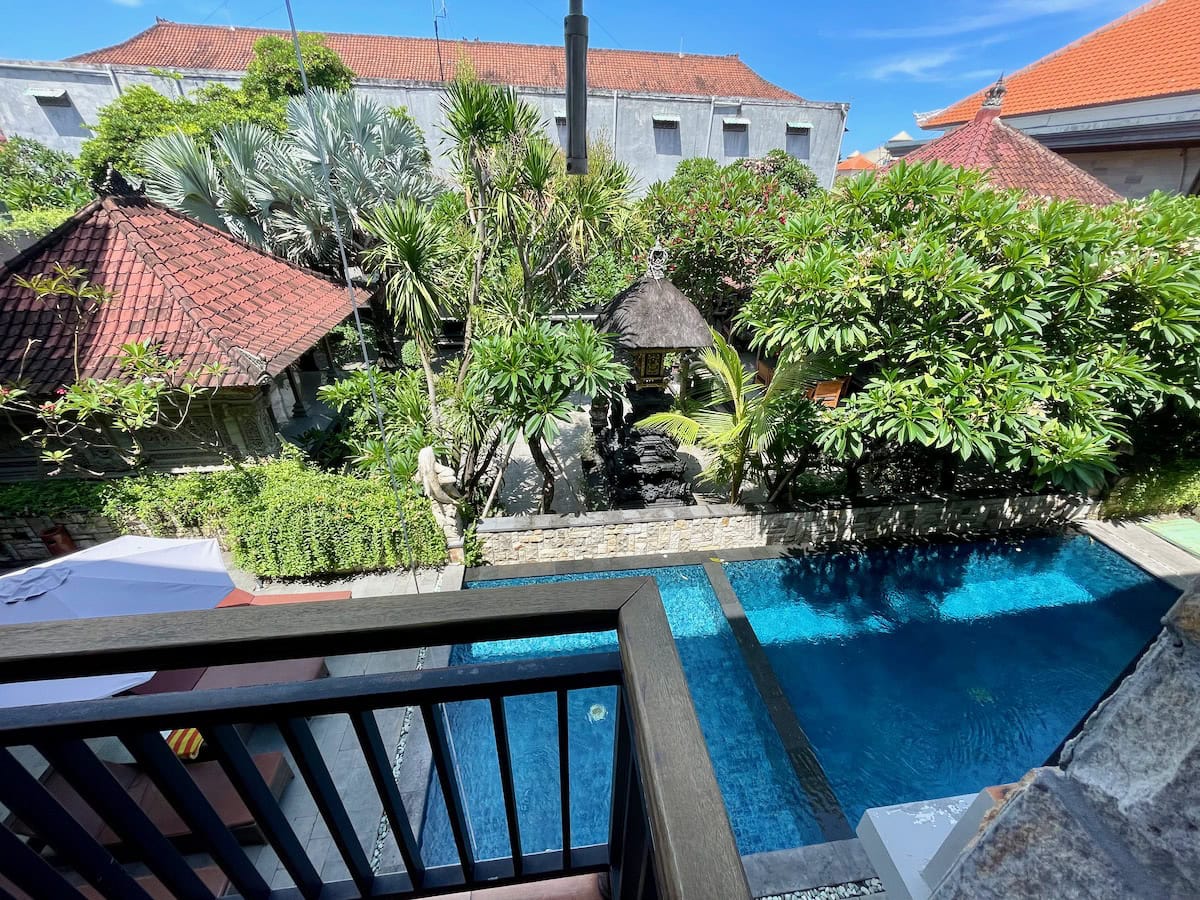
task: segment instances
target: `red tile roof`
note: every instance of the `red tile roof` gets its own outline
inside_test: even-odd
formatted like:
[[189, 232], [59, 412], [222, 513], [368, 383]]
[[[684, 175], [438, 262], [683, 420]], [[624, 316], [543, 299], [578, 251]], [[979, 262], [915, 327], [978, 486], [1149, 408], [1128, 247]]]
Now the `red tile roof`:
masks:
[[1000, 108], [983, 106], [978, 111], [973, 121], [921, 146], [904, 157], [908, 162], [939, 161], [955, 167], [986, 172], [989, 183], [998, 188], [1015, 188], [1040, 196], [1077, 200], [1097, 206], [1107, 205], [1121, 200], [1120, 195], [1089, 174], [1019, 130], [1004, 123], [999, 117]]
[[[112, 297], [91, 320], [82, 338], [81, 370], [84, 377], [108, 378], [119, 374], [120, 345], [136, 341], [153, 343], [190, 370], [211, 362], [226, 366], [220, 386], [253, 386], [263, 377], [278, 375], [350, 313], [345, 291], [330, 281], [253, 248], [220, 231], [142, 198], [106, 197], [95, 202], [0, 269], [0, 383], [25, 378], [35, 388], [46, 390], [73, 380], [72, 333], [33, 292], [16, 284], [16, 278], [50, 272], [55, 263], [84, 268], [90, 281], [106, 286]], [[29, 340], [40, 342], [26, 354]]]
[[839, 162], [836, 168], [836, 172], [865, 171], [875, 170], [878, 166], [861, 154], [855, 154]]
[[[1035, 113], [1092, 106], [1155, 97], [1200, 92], [1200, 0], [1155, 0], [1006, 78], [1009, 90], [1004, 112], [1010, 117]], [[946, 108], [918, 120], [922, 128], [943, 128], [970, 120], [984, 97], [982, 90]]]
[[[482, 81], [526, 87], [564, 88], [565, 64], [563, 47], [474, 41], [441, 41], [441, 66], [434, 39], [376, 35], [325, 33], [326, 42], [359, 77], [436, 83], [454, 77], [460, 60], [466, 60]], [[717, 56], [589, 48], [588, 81], [592, 89], [699, 96], [740, 97], [793, 101], [801, 98], [761, 78], [735, 55]], [[265, 29], [194, 25], [159, 20], [154, 26], [117, 45], [72, 57], [70, 61], [175, 68], [192, 68], [241, 71], [248, 67], [254, 42], [264, 35], [288, 36], [286, 32]]]

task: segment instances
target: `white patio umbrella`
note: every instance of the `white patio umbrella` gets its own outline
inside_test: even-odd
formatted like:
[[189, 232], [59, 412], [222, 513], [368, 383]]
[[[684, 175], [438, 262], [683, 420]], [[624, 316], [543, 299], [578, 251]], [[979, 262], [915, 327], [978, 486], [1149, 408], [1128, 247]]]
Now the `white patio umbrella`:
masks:
[[[4, 640], [3, 626], [26, 623], [214, 608], [235, 587], [222, 562], [217, 541], [209, 539], [175, 539], [127, 536], [0, 577], [0, 641]], [[148, 681], [156, 673], [144, 672], [0, 684], [0, 708], [108, 697]]]

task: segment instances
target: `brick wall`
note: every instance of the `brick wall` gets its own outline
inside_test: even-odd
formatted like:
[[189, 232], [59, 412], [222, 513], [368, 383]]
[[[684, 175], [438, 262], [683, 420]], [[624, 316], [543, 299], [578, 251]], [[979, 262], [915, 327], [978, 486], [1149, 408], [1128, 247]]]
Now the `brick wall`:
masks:
[[926, 501], [903, 504], [766, 513], [732, 505], [704, 505], [566, 515], [499, 517], [481, 522], [476, 530], [488, 564], [499, 564], [762, 546], [776, 544], [806, 548], [839, 541], [939, 534], [991, 532], [1017, 527], [1040, 527], [1086, 517], [1094, 507], [1090, 501], [1059, 495], [1035, 495], [977, 500]]

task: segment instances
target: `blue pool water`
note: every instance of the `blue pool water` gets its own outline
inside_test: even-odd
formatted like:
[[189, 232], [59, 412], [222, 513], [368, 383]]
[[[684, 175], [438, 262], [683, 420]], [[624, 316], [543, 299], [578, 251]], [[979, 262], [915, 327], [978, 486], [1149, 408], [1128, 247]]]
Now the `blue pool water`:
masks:
[[[473, 589], [557, 581], [580, 581], [636, 575], [653, 576], [658, 585], [739, 846], [743, 854], [818, 842], [821, 838], [782, 747], [742, 660], [734, 638], [701, 566], [688, 566], [473, 583]], [[561, 846], [554, 697], [550, 695], [506, 699], [523, 852], [556, 849]], [[569, 693], [569, 735], [573, 844], [606, 842], [611, 793], [614, 688]], [[453, 704], [447, 713], [478, 859], [509, 855], [490, 712], [484, 702]], [[615, 632], [459, 645], [452, 652], [451, 665], [617, 649]], [[439, 790], [430, 791], [422, 852], [433, 854], [432, 864], [454, 863], [453, 842]]]
[[1041, 765], [1159, 627], [1159, 619], [1179, 594], [1086, 536], [1027, 539], [1018, 544], [996, 541], [731, 563], [725, 569], [852, 825], [870, 807], [956, 795], [1019, 779], [1033, 766]]
[[[1151, 636], [1178, 593], [1086, 537], [1048, 537], [830, 554], [725, 564], [731, 581], [852, 826], [868, 807], [967, 793], [1018, 778], [1047, 757]], [[701, 566], [688, 566], [475, 583], [474, 588], [645, 575], [656, 578], [740, 850], [746, 854], [819, 842], [823, 839]], [[528, 853], [560, 847], [555, 698], [540, 695], [506, 700], [523, 850]], [[571, 692], [568, 703], [573, 842], [578, 846], [606, 840], [611, 784], [614, 689]], [[447, 715], [478, 859], [508, 856], [508, 842], [489, 708], [481, 702], [450, 705]], [[612, 632], [455, 646], [452, 665], [616, 649]], [[428, 864], [456, 861], [441, 793], [434, 784], [428, 795], [422, 841]]]

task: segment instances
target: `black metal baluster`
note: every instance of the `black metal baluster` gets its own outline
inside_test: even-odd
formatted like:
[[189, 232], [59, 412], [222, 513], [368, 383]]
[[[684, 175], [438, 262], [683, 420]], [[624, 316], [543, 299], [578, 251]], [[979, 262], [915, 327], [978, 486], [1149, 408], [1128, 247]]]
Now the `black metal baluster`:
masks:
[[624, 849], [628, 811], [632, 761], [632, 751], [625, 709], [623, 691], [618, 687], [614, 716], [615, 726], [613, 764], [613, 783], [610, 816], [609, 843], [609, 867], [613, 894], [617, 896]]
[[311, 733], [307, 720], [300, 718], [291, 718], [280, 722], [280, 728], [323, 819], [328, 827], [334, 843], [342, 857], [357, 888], [365, 896], [370, 894], [374, 878], [369, 862], [355, 831], [353, 823], [338, 793], [327, 766]]
[[124, 843], [138, 851], [138, 857], [174, 895], [185, 900], [212, 900], [213, 894], [201, 881], [176, 848], [151, 821], [109, 771], [82, 740], [69, 740], [61, 742], [38, 742], [35, 747], [122, 839]]
[[118, 896], [135, 900], [150, 900], [149, 896], [125, 871], [112, 855], [87, 832], [12, 755], [7, 748], [0, 748], [0, 803], [6, 806], [41, 839], [47, 841], [78, 872], [106, 896]]
[[309, 900], [315, 900], [321, 894], [323, 883], [290, 824], [282, 812], [278, 802], [265, 783], [258, 769], [232, 725], [213, 725], [200, 730], [239, 795], [244, 802], [303, 896]]
[[406, 870], [415, 889], [420, 889], [424, 882], [424, 867], [416, 840], [395, 779], [392, 773], [390, 758], [385, 750], [374, 713], [368, 709], [350, 712], [350, 718], [364, 753], [366, 763], [382, 802]]
[[428, 734], [432, 757], [444, 798], [449, 820], [465, 881], [473, 884], [475, 873], [475, 862], [462, 792], [454, 762], [442, 709], [441, 713], [430, 704], [421, 704], [421, 710]]
[[244, 850], [205, 797], [178, 758], [157, 732], [122, 734], [119, 738], [140, 766], [194, 834], [203, 841], [208, 851], [241, 895], [248, 900], [261, 900], [270, 894], [269, 886], [248, 858]]
[[519, 820], [515, 794], [515, 787], [505, 707], [503, 697], [492, 697], [490, 701], [506, 818], [513, 864], [514, 877], [520, 877], [523, 870], [523, 855], [519, 827]]
[[569, 745], [568, 712], [568, 692], [564, 690], [556, 691], [560, 802], [562, 853], [562, 869], [567, 872], [571, 867], [571, 819]]
[[642, 882], [650, 849], [647, 816], [644, 799], [641, 789], [635, 755], [631, 752], [629, 773], [624, 834], [618, 893], [614, 890], [614, 900], [640, 900], [642, 893]]
[[[72, 886], [37, 853], [4, 826], [0, 826], [0, 873], [17, 887], [32, 897], [51, 897], [64, 900], [82, 900], [82, 895]], [[6, 892], [0, 890], [0, 895], [9, 896]]]

